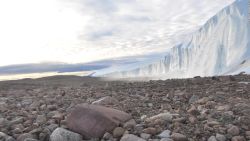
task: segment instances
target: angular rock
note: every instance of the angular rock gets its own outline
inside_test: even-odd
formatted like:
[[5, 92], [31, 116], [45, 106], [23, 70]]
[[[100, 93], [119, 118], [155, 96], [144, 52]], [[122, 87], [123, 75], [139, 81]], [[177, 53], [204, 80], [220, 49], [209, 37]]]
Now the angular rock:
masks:
[[86, 138], [98, 138], [103, 137], [104, 133], [107, 132], [112, 132], [114, 128], [121, 124], [122, 124], [131, 119], [130, 115], [124, 112], [117, 110], [100, 106], [95, 105], [81, 104], [83, 105], [79, 105], [71, 112], [66, 120], [67, 123], [67, 127], [71, 130], [82, 135]]
[[78, 134], [67, 130], [62, 128], [57, 128], [50, 136], [50, 141], [82, 141], [82, 136]]
[[171, 131], [169, 130], [165, 130], [158, 135], [157, 136], [157, 137], [162, 138], [170, 138], [171, 136], [170, 135]]
[[132, 134], [127, 134], [123, 136], [120, 141], [147, 141], [143, 139], [136, 136]]

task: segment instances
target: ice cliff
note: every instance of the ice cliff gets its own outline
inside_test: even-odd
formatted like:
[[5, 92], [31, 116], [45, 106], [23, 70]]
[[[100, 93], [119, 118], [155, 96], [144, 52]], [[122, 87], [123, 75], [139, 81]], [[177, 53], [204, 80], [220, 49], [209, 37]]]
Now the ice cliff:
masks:
[[128, 67], [124, 66], [125, 69], [114, 69], [102, 76], [105, 76], [118, 78], [137, 77], [141, 77], [170, 78], [184, 78], [196, 76], [206, 76], [221, 75], [226, 74], [233, 71], [231, 70], [237, 71], [237, 66], [241, 65], [244, 61], [249, 59], [250, 55], [250, 41], [249, 18], [249, 0], [236, 0], [236, 1], [222, 10], [213, 17], [207, 21], [207, 23], [203, 26], [196, 32], [191, 35], [188, 35], [188, 38], [180, 44], [175, 46], [167, 52], [163, 58], [158, 61], [153, 61], [147, 64], [139, 65], [134, 64], [134, 67]]

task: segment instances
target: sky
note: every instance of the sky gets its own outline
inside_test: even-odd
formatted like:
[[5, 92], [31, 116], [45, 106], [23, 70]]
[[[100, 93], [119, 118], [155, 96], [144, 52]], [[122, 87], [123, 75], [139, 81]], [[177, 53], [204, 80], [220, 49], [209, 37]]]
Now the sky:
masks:
[[220, 10], [227, 5], [233, 2], [233, 0], [138, 0], [0, 0], [0, 67], [5, 66], [22, 64], [43, 63], [53, 63], [57, 62], [70, 64], [85, 63], [96, 61], [127, 57], [132, 56], [139, 56], [163, 52], [185, 39], [187, 35], [195, 31]]

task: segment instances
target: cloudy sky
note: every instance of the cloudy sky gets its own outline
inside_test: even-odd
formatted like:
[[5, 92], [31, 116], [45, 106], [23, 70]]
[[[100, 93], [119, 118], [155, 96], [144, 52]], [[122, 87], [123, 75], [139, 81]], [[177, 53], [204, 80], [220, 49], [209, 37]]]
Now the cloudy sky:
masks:
[[212, 16], [234, 0], [0, 0], [0, 66], [35, 63], [53, 62], [74, 63], [82, 63], [115, 58], [142, 55], [162, 52], [166, 50], [182, 40], [187, 35], [195, 31]]

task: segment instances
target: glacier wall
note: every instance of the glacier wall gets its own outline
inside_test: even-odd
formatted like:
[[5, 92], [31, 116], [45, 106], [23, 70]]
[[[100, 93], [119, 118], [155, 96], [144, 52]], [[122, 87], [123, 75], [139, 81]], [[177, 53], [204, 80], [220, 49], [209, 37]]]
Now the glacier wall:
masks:
[[136, 68], [124, 70], [115, 70], [104, 75], [105, 76], [117, 78], [138, 77], [152, 77], [165, 79], [166, 78], [184, 78], [196, 76], [205, 76], [220, 75], [224, 74], [229, 71], [236, 66], [240, 64], [245, 60], [249, 58], [250, 50], [250, 41], [249, 22], [248, 24], [249, 18], [250, 4], [250, 0], [237, 0], [227, 7], [222, 10], [208, 21], [205, 25], [192, 35], [185, 41], [169, 50], [163, 58], [158, 61], [152, 62], [146, 65], [141, 65], [135, 66]]

